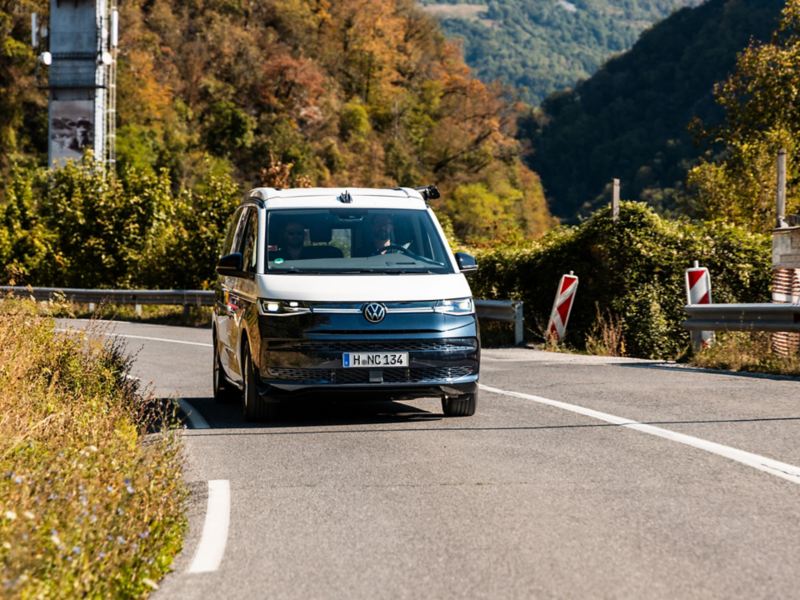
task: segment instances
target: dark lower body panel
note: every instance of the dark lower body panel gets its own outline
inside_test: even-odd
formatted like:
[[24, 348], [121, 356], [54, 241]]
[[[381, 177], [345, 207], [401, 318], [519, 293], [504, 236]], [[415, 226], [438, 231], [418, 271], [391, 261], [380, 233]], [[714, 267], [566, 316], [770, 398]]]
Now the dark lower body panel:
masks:
[[[456, 396], [475, 392], [479, 375], [479, 343], [477, 338], [454, 338], [396, 339], [380, 341], [374, 339], [356, 340], [351, 339], [342, 340], [269, 342], [263, 345], [261, 366], [259, 372], [262, 392], [265, 396], [277, 398], [310, 393], [345, 393], [349, 396], [408, 398], [445, 395]], [[410, 364], [406, 367], [344, 368], [342, 358], [343, 352], [408, 352]]]

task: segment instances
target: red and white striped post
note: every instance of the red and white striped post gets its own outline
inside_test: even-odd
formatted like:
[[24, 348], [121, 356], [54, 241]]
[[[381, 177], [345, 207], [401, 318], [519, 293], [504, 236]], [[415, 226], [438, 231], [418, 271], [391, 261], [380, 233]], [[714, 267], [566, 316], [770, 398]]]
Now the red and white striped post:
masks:
[[[687, 301], [688, 305], [709, 304], [712, 302], [711, 297], [711, 285], [710, 274], [707, 268], [699, 266], [699, 261], [694, 261], [694, 266], [685, 270]], [[714, 339], [714, 333], [711, 331], [692, 331], [691, 335], [693, 347], [698, 350], [706, 348], [712, 344]]]
[[552, 339], [557, 342], [564, 338], [568, 321], [572, 308], [579, 281], [579, 277], [575, 276], [572, 270], [569, 274], [563, 275], [560, 281], [548, 324], [547, 335], [548, 339]]

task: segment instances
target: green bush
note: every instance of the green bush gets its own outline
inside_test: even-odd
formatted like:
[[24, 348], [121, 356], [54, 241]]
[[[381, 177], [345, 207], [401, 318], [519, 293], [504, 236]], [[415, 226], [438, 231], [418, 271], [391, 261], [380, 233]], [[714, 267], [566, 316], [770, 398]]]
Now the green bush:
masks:
[[88, 154], [82, 162], [69, 164], [58, 170], [34, 169], [15, 169], [0, 206], [0, 264], [7, 266], [0, 278], [40, 286], [93, 287], [133, 287], [188, 288], [207, 287], [214, 274], [217, 253], [227, 222], [238, 203], [239, 189], [224, 169], [220, 170], [212, 160], [200, 161], [199, 178], [191, 187], [173, 191], [174, 183], [165, 171], [155, 174], [149, 169], [126, 168], [119, 177], [105, 175]]
[[714, 302], [768, 302], [771, 261], [769, 236], [749, 233], [743, 229], [717, 222], [697, 224], [664, 219], [642, 204], [623, 201], [618, 223], [613, 222], [608, 209], [601, 210], [579, 226], [555, 230], [530, 247], [494, 249], [478, 252], [480, 268], [471, 282], [476, 297], [517, 299], [525, 301], [526, 332], [531, 339], [543, 337], [558, 282], [562, 274], [574, 271], [580, 281], [565, 341], [573, 347], [584, 350], [587, 335], [596, 325], [598, 313], [617, 320], [622, 327], [623, 345], [629, 355], [654, 358], [674, 358], [689, 347], [689, 335], [683, 327], [685, 298], [684, 271], [696, 260], [710, 269]]

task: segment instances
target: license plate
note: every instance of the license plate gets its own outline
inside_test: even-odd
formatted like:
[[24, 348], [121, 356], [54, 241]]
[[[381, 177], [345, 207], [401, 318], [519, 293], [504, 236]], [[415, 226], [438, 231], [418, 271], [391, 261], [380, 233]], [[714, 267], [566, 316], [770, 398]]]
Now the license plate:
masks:
[[409, 355], [407, 352], [403, 353], [391, 352], [372, 352], [370, 353], [343, 353], [342, 358], [342, 362], [343, 368], [364, 368], [387, 367], [407, 367], [409, 364]]

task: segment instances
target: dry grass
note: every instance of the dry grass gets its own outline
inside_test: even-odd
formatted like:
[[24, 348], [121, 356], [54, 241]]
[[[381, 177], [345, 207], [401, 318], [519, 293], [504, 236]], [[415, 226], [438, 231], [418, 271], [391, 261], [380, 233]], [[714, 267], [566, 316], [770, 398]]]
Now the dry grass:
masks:
[[622, 324], [621, 320], [609, 312], [605, 314], [600, 310], [599, 305], [596, 305], [596, 319], [586, 337], [586, 350], [588, 354], [604, 356], [625, 356], [625, 348]]
[[180, 438], [163, 427], [168, 417], [155, 401], [142, 398], [127, 375], [128, 364], [119, 347], [103, 345], [77, 335], [55, 333], [53, 319], [42, 315], [42, 306], [29, 301], [0, 300], [0, 597], [72, 598], [146, 597], [167, 570], [180, 546], [185, 522], [182, 512], [185, 491], [181, 476]]
[[741, 332], [718, 333], [713, 345], [694, 356], [692, 362], [695, 366], [728, 370], [800, 376], [800, 356], [782, 357], [772, 352], [770, 348], [770, 337], [768, 333], [760, 332], [753, 333]]

